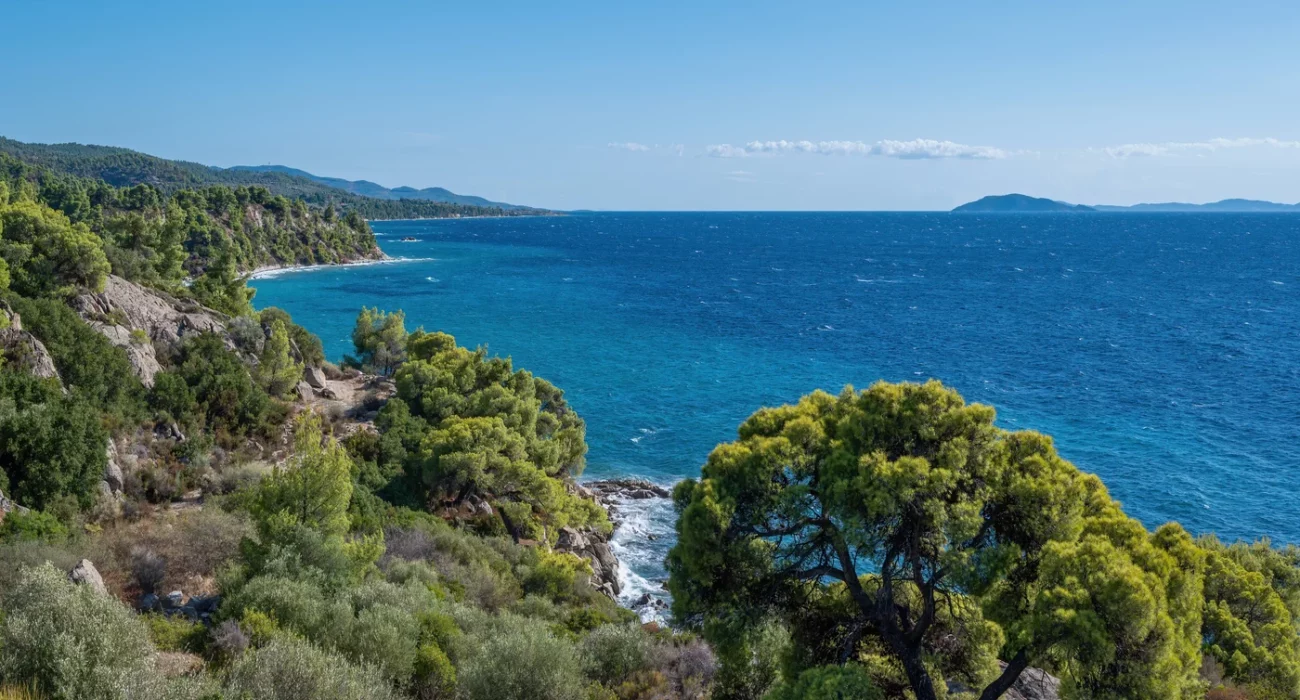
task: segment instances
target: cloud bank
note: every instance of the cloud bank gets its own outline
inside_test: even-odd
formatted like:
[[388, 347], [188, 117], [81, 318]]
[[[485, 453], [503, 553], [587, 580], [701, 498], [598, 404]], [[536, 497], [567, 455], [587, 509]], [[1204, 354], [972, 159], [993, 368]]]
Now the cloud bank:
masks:
[[1300, 141], [1286, 141], [1270, 137], [1260, 138], [1217, 138], [1196, 142], [1137, 143], [1106, 147], [1100, 150], [1110, 157], [1120, 159], [1136, 157], [1147, 157], [1168, 156], [1192, 152], [1212, 152], [1227, 149], [1254, 147], [1287, 148], [1300, 148]]
[[852, 155], [885, 157], [910, 160], [951, 158], [975, 160], [1005, 159], [1012, 154], [1000, 148], [985, 146], [973, 146], [954, 142], [929, 139], [916, 139], [908, 141], [883, 140], [870, 143], [859, 141], [786, 141], [752, 141], [743, 145], [721, 144], [707, 146], [706, 152], [709, 156], [723, 158], [745, 157], [755, 155], [772, 155], [790, 153], [809, 153], [823, 155]]

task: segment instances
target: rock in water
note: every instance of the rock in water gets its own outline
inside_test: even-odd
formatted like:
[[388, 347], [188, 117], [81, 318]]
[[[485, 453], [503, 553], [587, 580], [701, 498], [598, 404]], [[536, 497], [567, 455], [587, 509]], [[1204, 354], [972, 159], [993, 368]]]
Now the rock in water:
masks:
[[101, 575], [90, 560], [82, 559], [68, 574], [69, 580], [75, 584], [88, 586], [97, 593], [104, 595], [109, 595]]

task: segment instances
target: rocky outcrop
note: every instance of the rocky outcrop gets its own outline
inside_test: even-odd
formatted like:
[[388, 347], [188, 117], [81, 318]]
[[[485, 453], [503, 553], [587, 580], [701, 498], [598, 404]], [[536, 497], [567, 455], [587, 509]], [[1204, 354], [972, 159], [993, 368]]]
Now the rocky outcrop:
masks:
[[124, 484], [124, 478], [123, 471], [118, 461], [118, 457], [115, 442], [110, 438], [107, 445], [106, 450], [107, 461], [106, 462], [103, 480], [108, 486], [111, 493], [116, 494], [121, 492]]
[[87, 586], [97, 593], [106, 596], [108, 593], [102, 577], [90, 560], [82, 559], [68, 574], [68, 579], [74, 584]]
[[28, 509], [7, 498], [3, 492], [0, 492], [0, 522], [2, 522], [9, 512], [17, 512], [21, 514], [26, 514]]
[[573, 554], [585, 559], [592, 568], [591, 585], [612, 599], [616, 599], [621, 590], [621, 584], [619, 578], [619, 563], [608, 542], [607, 536], [593, 530], [565, 527], [560, 530], [555, 550]]
[[304, 369], [304, 375], [303, 379], [311, 388], [323, 390], [328, 388], [328, 380], [322, 368], [318, 367], [309, 366]]
[[161, 368], [156, 355], [155, 342], [168, 347], [178, 344], [183, 338], [205, 332], [225, 333], [225, 316], [193, 302], [182, 300], [140, 286], [119, 277], [109, 275], [102, 292], [82, 294], [71, 304], [87, 322], [115, 345], [125, 350], [137, 375], [146, 386], [152, 386], [154, 376]]
[[51, 356], [42, 342], [30, 333], [23, 330], [21, 316], [4, 305], [0, 309], [0, 326], [4, 326], [0, 333], [0, 350], [6, 362], [38, 377], [60, 379], [59, 374]]

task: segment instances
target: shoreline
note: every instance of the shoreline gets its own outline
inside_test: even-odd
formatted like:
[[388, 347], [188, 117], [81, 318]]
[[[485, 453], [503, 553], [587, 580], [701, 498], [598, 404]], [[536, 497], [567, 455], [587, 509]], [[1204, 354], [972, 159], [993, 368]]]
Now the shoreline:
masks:
[[482, 219], [505, 219], [528, 218], [550, 218], [567, 216], [567, 214], [558, 212], [541, 214], [514, 214], [470, 216], [426, 217], [379, 219], [366, 219], [367, 223], [380, 222], [423, 221], [477, 220]]
[[395, 257], [385, 255], [379, 258], [337, 263], [325, 263], [305, 265], [286, 265], [282, 266], [272, 265], [259, 266], [250, 272], [245, 273], [249, 281], [274, 278], [288, 273], [337, 268], [357, 267], [433, 260], [433, 258], [417, 258]]

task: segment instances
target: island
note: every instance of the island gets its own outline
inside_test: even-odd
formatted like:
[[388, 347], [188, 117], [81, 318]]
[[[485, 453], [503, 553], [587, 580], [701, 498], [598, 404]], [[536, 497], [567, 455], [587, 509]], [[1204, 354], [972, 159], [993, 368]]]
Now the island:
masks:
[[961, 205], [953, 209], [953, 213], [1024, 213], [1059, 212], [1087, 212], [1096, 211], [1091, 206], [1075, 205], [1045, 198], [1032, 197], [1024, 194], [1012, 193], [1013, 194], [987, 196], [975, 201]]

